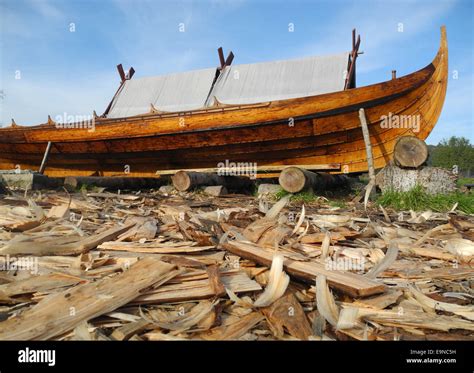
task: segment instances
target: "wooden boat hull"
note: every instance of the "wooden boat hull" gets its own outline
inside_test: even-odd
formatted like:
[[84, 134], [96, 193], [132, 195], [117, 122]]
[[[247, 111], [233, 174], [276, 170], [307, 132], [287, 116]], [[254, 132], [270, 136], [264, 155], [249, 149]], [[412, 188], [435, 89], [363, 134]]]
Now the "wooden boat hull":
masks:
[[[96, 118], [93, 131], [86, 128], [58, 128], [53, 122], [31, 127], [16, 126], [0, 129], [0, 169], [38, 169], [48, 142], [53, 143], [45, 173], [51, 176], [80, 175], [152, 176], [161, 170], [211, 168], [226, 160], [233, 162], [250, 162], [260, 166], [326, 164], [340, 164], [340, 169], [335, 172], [363, 172], [367, 170], [366, 154], [358, 114], [359, 108], [364, 108], [369, 124], [375, 167], [382, 168], [391, 158], [396, 140], [401, 136], [413, 135], [425, 140], [438, 120], [446, 94], [448, 71], [448, 53], [445, 27], [442, 27], [440, 49], [431, 64], [412, 74], [374, 85], [321, 95], [252, 105], [216, 107], [180, 113], [154, 114], [116, 119]], [[395, 123], [387, 125], [388, 115], [412, 120], [410, 128], [405, 123], [396, 128]]]

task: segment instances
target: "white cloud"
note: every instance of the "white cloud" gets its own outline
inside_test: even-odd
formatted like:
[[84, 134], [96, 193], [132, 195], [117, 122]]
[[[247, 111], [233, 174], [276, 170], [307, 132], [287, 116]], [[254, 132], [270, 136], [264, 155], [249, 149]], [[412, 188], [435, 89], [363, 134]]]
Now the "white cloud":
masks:
[[46, 0], [31, 0], [30, 3], [34, 10], [42, 16], [46, 18], [58, 18], [63, 17], [63, 14], [59, 8], [54, 5], [50, 2]]

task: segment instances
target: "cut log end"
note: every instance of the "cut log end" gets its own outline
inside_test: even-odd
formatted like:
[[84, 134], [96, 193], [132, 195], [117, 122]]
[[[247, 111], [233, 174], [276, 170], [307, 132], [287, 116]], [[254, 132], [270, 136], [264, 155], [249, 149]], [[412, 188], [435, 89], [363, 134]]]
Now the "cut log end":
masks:
[[427, 145], [424, 141], [414, 136], [405, 136], [399, 138], [395, 144], [394, 153], [393, 157], [396, 165], [400, 167], [411, 168], [417, 168], [424, 164], [427, 159], [429, 154]]
[[326, 173], [316, 173], [297, 167], [293, 166], [284, 169], [279, 176], [279, 183], [282, 188], [288, 192], [293, 193], [297, 193], [304, 190], [323, 191], [340, 187], [345, 187], [348, 183], [348, 178], [344, 175], [333, 175]]
[[184, 171], [179, 171], [174, 175], [172, 177], [173, 186], [179, 191], [185, 191], [189, 190], [192, 186], [192, 182], [188, 172]]
[[291, 193], [296, 193], [302, 191], [306, 186], [306, 178], [304, 173], [301, 168], [295, 167], [288, 167], [283, 170], [280, 174], [279, 179], [279, 183], [284, 190]]

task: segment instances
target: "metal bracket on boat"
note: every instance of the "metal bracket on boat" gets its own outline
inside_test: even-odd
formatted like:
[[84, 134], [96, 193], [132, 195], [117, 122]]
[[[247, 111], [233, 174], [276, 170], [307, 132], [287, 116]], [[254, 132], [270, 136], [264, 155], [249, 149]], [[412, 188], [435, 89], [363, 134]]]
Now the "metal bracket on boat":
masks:
[[219, 58], [220, 64], [220, 68], [218, 69], [223, 70], [226, 66], [230, 66], [234, 58], [234, 55], [232, 51], [230, 51], [227, 57], [227, 59], [224, 59], [224, 55], [223, 48], [219, 46], [218, 51]]

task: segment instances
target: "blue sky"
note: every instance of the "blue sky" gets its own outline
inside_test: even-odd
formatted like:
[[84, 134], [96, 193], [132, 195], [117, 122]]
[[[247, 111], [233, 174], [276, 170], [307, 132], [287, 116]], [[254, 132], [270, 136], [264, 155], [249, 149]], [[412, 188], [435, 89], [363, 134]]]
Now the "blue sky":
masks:
[[[101, 114], [117, 89], [119, 80], [115, 67], [120, 62], [126, 68], [133, 66], [138, 77], [217, 66], [218, 62], [216, 47], [223, 46], [226, 54], [231, 49], [235, 55], [234, 63], [247, 63], [334, 53], [351, 50], [351, 28], [356, 27], [361, 36], [361, 49], [365, 53], [358, 58], [357, 75], [358, 87], [390, 79], [391, 69], [396, 69], [399, 77], [426, 66], [433, 59], [439, 44], [439, 27], [445, 23], [448, 32], [450, 74], [447, 97], [440, 120], [427, 141], [434, 145], [444, 138], [454, 135], [468, 137], [474, 144], [474, 51], [472, 26], [474, 22], [473, 0], [427, 1], [389, 0], [361, 1], [334, 0], [330, 1], [228, 0], [178, 1], [82, 0], [0, 0], [0, 85], [1, 94], [0, 123], [9, 124], [12, 116], [18, 124], [37, 124], [64, 112], [82, 115], [96, 111]], [[289, 32], [289, 23], [294, 24], [294, 32]], [[184, 24], [184, 32], [180, 32], [180, 24]], [[402, 23], [404, 32], [399, 32]]]

